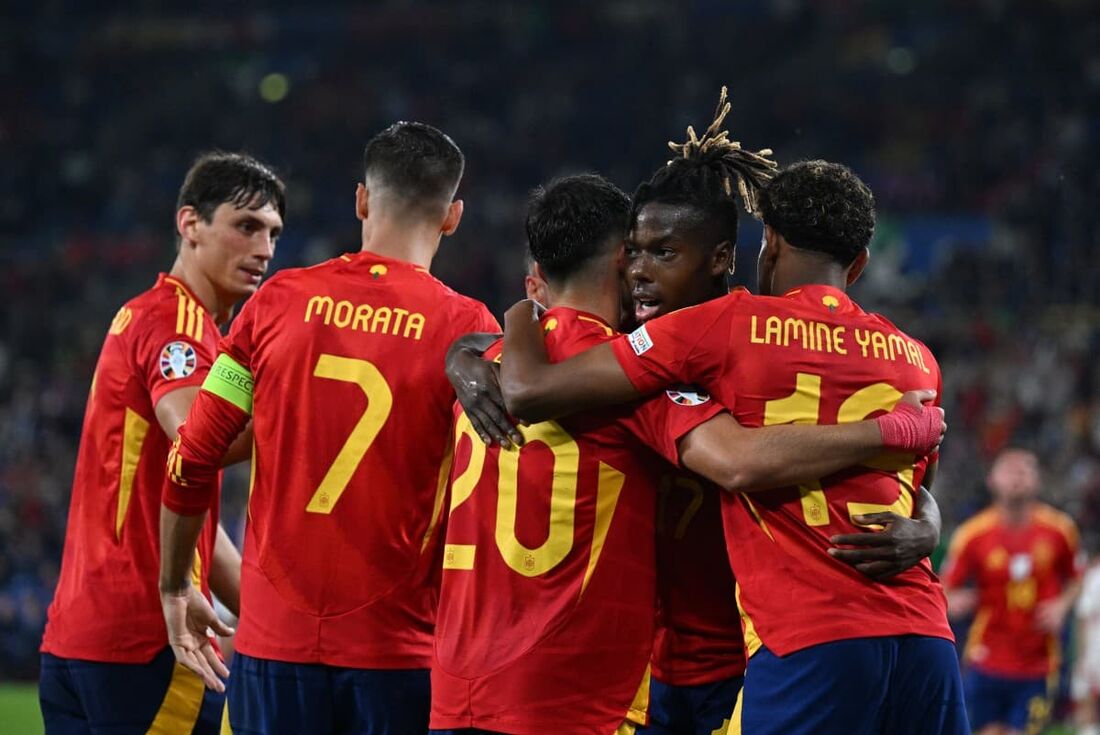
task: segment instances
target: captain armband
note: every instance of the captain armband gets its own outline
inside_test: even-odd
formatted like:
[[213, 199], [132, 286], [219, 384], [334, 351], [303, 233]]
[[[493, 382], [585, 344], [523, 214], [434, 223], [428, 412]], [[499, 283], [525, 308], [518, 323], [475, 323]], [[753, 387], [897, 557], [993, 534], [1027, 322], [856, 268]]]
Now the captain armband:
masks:
[[227, 354], [222, 352], [216, 359], [202, 385], [202, 389], [220, 397], [250, 415], [252, 414], [254, 378], [251, 372]]

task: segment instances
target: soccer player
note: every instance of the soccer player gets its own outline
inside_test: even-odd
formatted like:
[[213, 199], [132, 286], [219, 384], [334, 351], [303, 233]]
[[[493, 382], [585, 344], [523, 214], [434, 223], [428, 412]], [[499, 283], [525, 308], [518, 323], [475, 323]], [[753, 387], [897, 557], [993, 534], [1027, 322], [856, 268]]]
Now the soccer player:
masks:
[[[810, 465], [840, 468], [876, 451], [882, 436], [845, 437], [818, 427], [778, 427], [760, 432], [742, 429], [703, 395], [684, 389], [663, 395], [638, 407], [603, 411], [522, 428], [526, 442], [521, 450], [482, 446], [462, 409], [457, 409], [454, 469], [432, 680], [432, 728], [441, 732], [567, 733], [612, 732], [629, 718], [640, 719], [645, 700], [632, 707], [635, 693], [645, 693], [645, 674], [653, 640], [653, 512], [659, 465], [644, 446], [672, 457], [678, 437], [697, 434], [710, 463], [693, 465], [726, 485], [750, 487], [816, 476]], [[629, 216], [629, 199], [604, 179], [589, 175], [563, 179], [536, 193], [529, 210], [527, 228], [531, 252], [546, 280], [552, 309], [541, 319], [547, 345], [557, 360], [613, 338], [620, 313], [618, 259]], [[743, 460], [729, 461], [732, 442], [744, 447]], [[486, 353], [491, 360], [500, 356], [499, 342]]]
[[[1016, 448], [1004, 450], [995, 458], [986, 481], [993, 495], [993, 505], [961, 525], [953, 537], [944, 569], [944, 581], [952, 615], [965, 615], [977, 610], [963, 654], [967, 666], [966, 691], [971, 723], [975, 731], [984, 735], [1040, 732], [1049, 718], [1060, 663], [1059, 635], [1079, 589], [1079, 541], [1076, 526], [1069, 516], [1036, 499], [1041, 483], [1038, 459], [1032, 452]], [[976, 591], [960, 588], [969, 580], [976, 580]]]
[[430, 659], [439, 567], [440, 521], [449, 468], [452, 391], [443, 372], [444, 352], [459, 334], [500, 330], [485, 305], [451, 291], [428, 272], [442, 239], [458, 227], [464, 203], [454, 199], [465, 161], [449, 136], [423, 123], [400, 122], [379, 133], [366, 145], [363, 182], [355, 192], [363, 249], [310, 268], [281, 271], [249, 300], [219, 348], [219, 355], [193, 406], [171, 459], [162, 515], [162, 601], [170, 639], [178, 658], [216, 688], [228, 673], [212, 652], [203, 632], [213, 613], [191, 585], [187, 569], [205, 512], [215, 492], [216, 459], [252, 417], [254, 430], [253, 482], [243, 556], [240, 621], [229, 691], [229, 718], [234, 731], [271, 733], [346, 732], [424, 733], [428, 725]]
[[[501, 379], [508, 405], [520, 419], [537, 420], [638, 397], [677, 384], [700, 384], [746, 426], [798, 423], [833, 424], [861, 419], [892, 407], [905, 390], [940, 385], [938, 366], [928, 349], [879, 316], [863, 312], [844, 292], [865, 267], [874, 220], [873, 198], [865, 185], [846, 167], [815, 160], [787, 167], [761, 190], [741, 176], [742, 196], [766, 223], [758, 274], [762, 297], [742, 291], [654, 319], [633, 332], [556, 365], [548, 364], [528, 301], [508, 312]], [[749, 495], [723, 495], [722, 503], [727, 549], [737, 578], [749, 660], [742, 697], [730, 730], [749, 733], [968, 733], [955, 653], [941, 588], [926, 561], [880, 585], [831, 556], [831, 537], [864, 530], [865, 514], [882, 510], [909, 516], [929, 459], [916, 453], [891, 453], [866, 463], [859, 470], [830, 474], [800, 486]], [[680, 150], [685, 157], [705, 156], [725, 134], [690, 139]], [[678, 444], [680, 461], [690, 467], [703, 447], [689, 435]], [[726, 190], [738, 183], [722, 176]]]
[[547, 284], [543, 277], [539, 274], [537, 265], [529, 253], [525, 258], [526, 271], [524, 279], [525, 291], [527, 298], [535, 301], [541, 304], [546, 304], [547, 296]]
[[[200, 155], [186, 175], [177, 203], [178, 254], [170, 272], [118, 310], [105, 339], [92, 381], [76, 466], [59, 584], [50, 607], [42, 645], [41, 706], [47, 733], [218, 732], [225, 697], [205, 690], [199, 677], [175, 663], [166, 638], [157, 590], [160, 504], [168, 450], [217, 353], [218, 325], [227, 321], [235, 303], [255, 291], [267, 268], [281, 230], [285, 203], [285, 186], [269, 168], [251, 157], [226, 152]], [[216, 504], [204, 528], [195, 562], [185, 570], [197, 590], [214, 593], [234, 613], [237, 609], [240, 556], [216, 522]], [[248, 443], [236, 446], [225, 459], [233, 462], [247, 456]]]

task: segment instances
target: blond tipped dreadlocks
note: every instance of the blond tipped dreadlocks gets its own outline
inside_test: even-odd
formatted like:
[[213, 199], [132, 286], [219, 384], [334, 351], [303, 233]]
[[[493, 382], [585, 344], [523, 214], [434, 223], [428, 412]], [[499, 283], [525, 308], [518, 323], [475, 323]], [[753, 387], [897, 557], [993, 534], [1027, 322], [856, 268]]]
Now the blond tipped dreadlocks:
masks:
[[[721, 130], [722, 124], [732, 107], [727, 97], [727, 87], [723, 86], [713, 120], [700, 138], [692, 125], [687, 128], [688, 140], [682, 143], [669, 141], [668, 147], [683, 159], [707, 162], [721, 172], [722, 188], [727, 196], [733, 197], [732, 181], [736, 179], [738, 192], [746, 211], [755, 216], [759, 216], [758, 195], [763, 186], [774, 176], [779, 164], [770, 158], [773, 150], [765, 148], [755, 152], [743, 149], [740, 142], [729, 140], [729, 130]], [[669, 161], [667, 166], [672, 166], [675, 161]]]

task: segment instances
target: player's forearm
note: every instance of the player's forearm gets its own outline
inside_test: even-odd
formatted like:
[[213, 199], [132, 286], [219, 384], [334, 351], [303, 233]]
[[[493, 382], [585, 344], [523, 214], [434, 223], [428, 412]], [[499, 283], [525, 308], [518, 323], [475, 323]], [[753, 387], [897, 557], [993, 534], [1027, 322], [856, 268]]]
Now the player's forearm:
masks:
[[239, 617], [239, 601], [241, 566], [241, 555], [222, 526], [219, 523], [214, 549], [213, 558], [210, 569], [209, 582], [211, 590], [221, 603], [235, 616]]
[[519, 419], [534, 422], [556, 418], [579, 411], [636, 399], [640, 396], [620, 367], [609, 344], [600, 345], [564, 362], [553, 364], [548, 360], [541, 325], [529, 309], [524, 310], [514, 307], [505, 314], [505, 332], [500, 377], [502, 390], [509, 413]]
[[877, 425], [871, 421], [832, 426], [785, 425], [753, 429], [743, 427], [730, 417], [721, 419], [721, 431], [695, 429], [680, 442], [681, 461], [687, 467], [731, 491], [740, 492], [757, 491], [809, 482], [869, 459], [882, 451], [882, 437]]
[[162, 505], [161, 511], [160, 534], [161, 557], [159, 586], [161, 594], [181, 594], [191, 583], [191, 572], [197, 542], [207, 516], [206, 512], [196, 515], [181, 515]]
[[935, 531], [935, 544], [932, 546], [938, 545], [940, 537], [942, 533], [942, 518], [939, 506], [935, 498], [926, 487], [922, 486], [920, 489], [919, 498], [917, 506], [917, 520], [927, 524]]
[[223, 467], [229, 466], [250, 459], [253, 451], [253, 440], [254, 436], [251, 422], [235, 437], [223, 457], [221, 463]]

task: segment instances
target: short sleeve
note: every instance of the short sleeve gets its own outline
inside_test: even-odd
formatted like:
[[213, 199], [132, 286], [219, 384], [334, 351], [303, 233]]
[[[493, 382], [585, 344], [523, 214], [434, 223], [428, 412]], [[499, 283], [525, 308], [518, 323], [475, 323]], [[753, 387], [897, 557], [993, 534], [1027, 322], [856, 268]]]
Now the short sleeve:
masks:
[[702, 391], [683, 389], [666, 391], [639, 404], [632, 414], [624, 420], [630, 431], [645, 445], [673, 464], [679, 466], [678, 442], [683, 436], [723, 411], [723, 407]]
[[186, 319], [183, 330], [178, 329], [176, 309], [153, 309], [145, 315], [145, 331], [136, 339], [134, 352], [137, 370], [149, 394], [151, 403], [154, 407], [168, 393], [181, 388], [201, 385], [214, 361], [219, 334], [210, 320], [200, 313], [197, 319], [192, 319], [188, 330]]
[[640, 393], [648, 394], [660, 389], [679, 384], [710, 386], [721, 378], [730, 348], [729, 341], [732, 295], [670, 313], [649, 321], [629, 334], [621, 336], [612, 342], [613, 351], [625, 374]]

